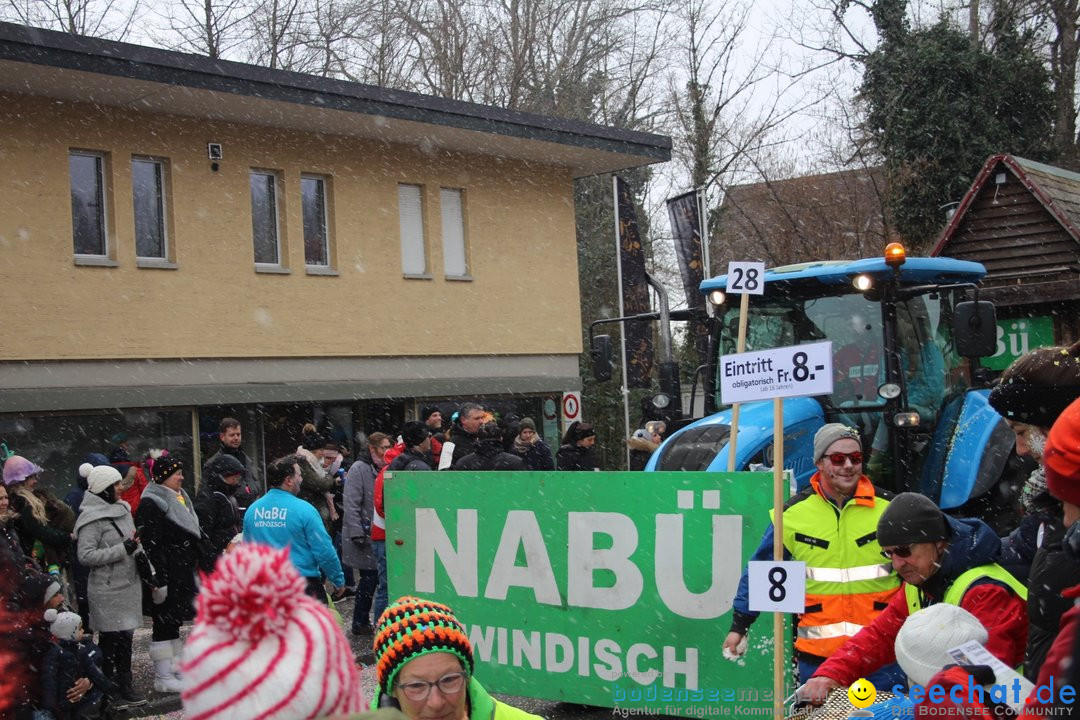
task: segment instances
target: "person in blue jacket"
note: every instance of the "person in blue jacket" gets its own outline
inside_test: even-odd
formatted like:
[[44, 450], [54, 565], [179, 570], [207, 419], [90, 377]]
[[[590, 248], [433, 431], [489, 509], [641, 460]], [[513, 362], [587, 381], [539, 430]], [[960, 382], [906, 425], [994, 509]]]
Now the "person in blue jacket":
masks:
[[292, 563], [307, 582], [306, 593], [324, 604], [328, 602], [323, 578], [331, 582], [335, 593], [344, 588], [345, 580], [341, 564], [318, 510], [308, 502], [297, 497], [302, 481], [300, 466], [301, 459], [292, 454], [277, 460], [268, 467], [266, 476], [269, 492], [250, 506], [244, 516], [243, 537], [245, 542], [254, 542], [277, 548], [289, 548]]

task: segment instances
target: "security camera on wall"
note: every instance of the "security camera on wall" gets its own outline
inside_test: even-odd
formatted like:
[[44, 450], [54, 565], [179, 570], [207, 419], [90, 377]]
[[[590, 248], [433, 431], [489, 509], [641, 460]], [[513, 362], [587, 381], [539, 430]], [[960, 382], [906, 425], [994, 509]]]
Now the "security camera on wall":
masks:
[[210, 160], [222, 160], [222, 146], [218, 143], [208, 143], [207, 147], [208, 149], [208, 156]]

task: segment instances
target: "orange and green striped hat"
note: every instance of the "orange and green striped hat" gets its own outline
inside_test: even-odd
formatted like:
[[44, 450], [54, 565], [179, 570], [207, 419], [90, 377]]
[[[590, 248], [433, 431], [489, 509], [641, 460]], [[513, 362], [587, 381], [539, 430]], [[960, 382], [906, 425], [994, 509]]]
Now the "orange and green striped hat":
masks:
[[450, 652], [461, 660], [467, 672], [472, 675], [474, 667], [472, 648], [464, 629], [449, 607], [440, 603], [412, 596], [403, 596], [387, 607], [378, 620], [373, 649], [376, 659], [376, 676], [382, 693], [389, 694], [398, 671], [411, 659], [433, 652]]

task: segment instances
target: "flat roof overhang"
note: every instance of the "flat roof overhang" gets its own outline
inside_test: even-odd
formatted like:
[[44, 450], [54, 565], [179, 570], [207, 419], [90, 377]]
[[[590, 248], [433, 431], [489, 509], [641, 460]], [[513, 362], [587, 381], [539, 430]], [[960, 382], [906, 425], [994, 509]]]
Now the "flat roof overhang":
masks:
[[671, 139], [666, 136], [626, 130], [263, 67], [0, 22], [0, 91], [224, 122], [360, 138], [419, 146], [423, 149], [503, 157], [569, 168], [575, 178], [607, 173], [671, 159]]

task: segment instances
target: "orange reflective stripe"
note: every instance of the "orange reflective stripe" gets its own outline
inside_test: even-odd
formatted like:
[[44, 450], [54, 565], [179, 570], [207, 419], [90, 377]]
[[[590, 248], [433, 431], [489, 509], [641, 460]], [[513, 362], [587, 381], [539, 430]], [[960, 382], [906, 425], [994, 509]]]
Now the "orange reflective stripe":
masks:
[[[831, 655], [850, 637], [863, 627], [870, 624], [899, 588], [885, 591], [852, 595], [826, 595], [806, 594], [806, 606], [810, 608], [820, 606], [819, 610], [799, 615], [795, 646], [799, 651], [825, 657]], [[850, 632], [841, 632], [845, 629]]]

